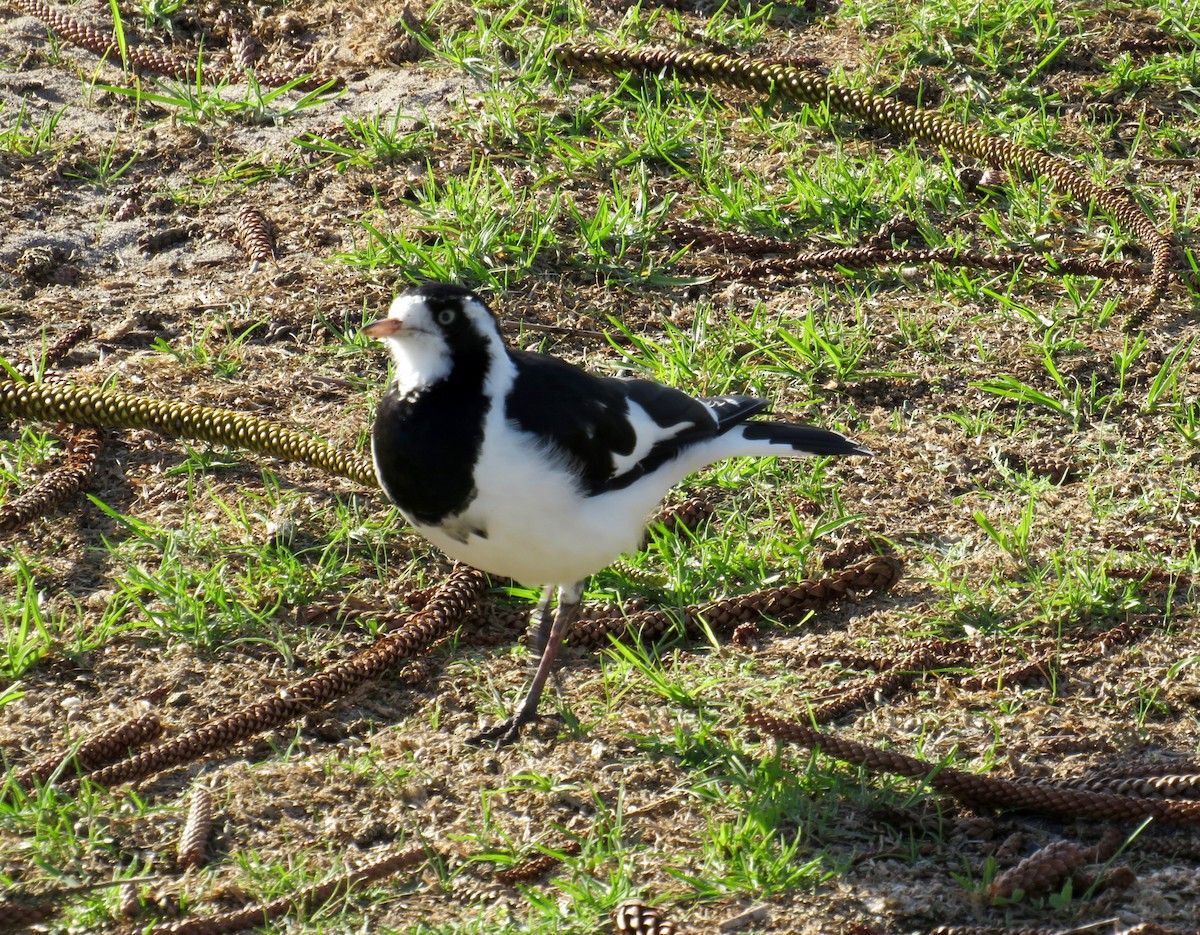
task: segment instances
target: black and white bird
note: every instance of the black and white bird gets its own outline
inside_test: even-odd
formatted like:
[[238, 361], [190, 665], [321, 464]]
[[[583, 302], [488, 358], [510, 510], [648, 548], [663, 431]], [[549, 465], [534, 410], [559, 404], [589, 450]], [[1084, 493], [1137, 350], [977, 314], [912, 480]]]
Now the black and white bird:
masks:
[[[510, 718], [476, 738], [510, 743], [536, 715], [539, 699], [559, 646], [578, 613], [586, 578], [640, 544], [646, 520], [671, 487], [706, 464], [737, 456], [869, 455], [868, 451], [837, 432], [800, 424], [750, 420], [768, 408], [768, 402], [742, 395], [700, 399], [648, 380], [597, 376], [551, 356], [508, 349], [492, 312], [478, 296], [453, 284], [426, 284], [396, 297], [386, 317], [362, 329], [387, 347], [394, 362], [393, 379], [377, 409], [372, 442], [374, 466], [382, 489], [415, 529], [449, 556], [489, 573], [544, 587], [537, 607], [535, 641], [542, 655], [522, 704]], [[553, 616], [550, 607], [557, 588], [559, 602]]]

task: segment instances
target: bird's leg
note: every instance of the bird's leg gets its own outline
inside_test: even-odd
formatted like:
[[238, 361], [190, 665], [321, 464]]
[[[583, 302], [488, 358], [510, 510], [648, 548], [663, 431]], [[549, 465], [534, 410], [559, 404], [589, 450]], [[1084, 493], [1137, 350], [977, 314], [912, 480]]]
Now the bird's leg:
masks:
[[521, 728], [537, 718], [537, 709], [544, 686], [554, 666], [555, 657], [567, 631], [579, 615], [583, 582], [569, 587], [563, 586], [559, 588], [559, 602], [532, 681], [523, 699], [514, 714], [499, 724], [473, 737], [471, 743], [493, 740], [499, 746], [511, 743], [518, 739]]
[[553, 618], [550, 608], [555, 590], [554, 585], [547, 585], [543, 590], [531, 618], [531, 622], [534, 628], [529, 645], [533, 652], [540, 658], [548, 641], [553, 622]]

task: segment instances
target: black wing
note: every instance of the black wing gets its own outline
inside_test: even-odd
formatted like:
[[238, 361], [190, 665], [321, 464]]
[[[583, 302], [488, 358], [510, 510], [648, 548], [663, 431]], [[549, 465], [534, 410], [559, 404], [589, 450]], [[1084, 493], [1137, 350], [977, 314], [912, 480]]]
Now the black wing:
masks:
[[[649, 381], [598, 377], [553, 357], [525, 352], [511, 352], [517, 366], [516, 380], [506, 404], [506, 416], [520, 428], [541, 437], [548, 444], [562, 453], [579, 476], [582, 489], [590, 495], [627, 486], [676, 455], [682, 446], [722, 432], [766, 404], [741, 397], [722, 397], [725, 412], [714, 412], [706, 403], [677, 390]], [[642, 424], [641, 433], [630, 419], [630, 401], [645, 411], [659, 431]], [[630, 455], [644, 449], [644, 455], [618, 473], [616, 459]]]
[[751, 417], [769, 409], [769, 401], [753, 397], [733, 395], [706, 398], [699, 400], [711, 410], [718, 420], [718, 434], [744, 422]]

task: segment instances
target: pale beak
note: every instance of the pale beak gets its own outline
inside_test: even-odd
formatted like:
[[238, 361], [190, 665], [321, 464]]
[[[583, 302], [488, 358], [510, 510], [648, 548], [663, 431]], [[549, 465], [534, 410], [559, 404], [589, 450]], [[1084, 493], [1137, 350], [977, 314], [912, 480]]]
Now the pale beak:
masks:
[[383, 318], [362, 328], [361, 333], [369, 337], [381, 340], [391, 337], [404, 330], [404, 325], [400, 320], [393, 318]]

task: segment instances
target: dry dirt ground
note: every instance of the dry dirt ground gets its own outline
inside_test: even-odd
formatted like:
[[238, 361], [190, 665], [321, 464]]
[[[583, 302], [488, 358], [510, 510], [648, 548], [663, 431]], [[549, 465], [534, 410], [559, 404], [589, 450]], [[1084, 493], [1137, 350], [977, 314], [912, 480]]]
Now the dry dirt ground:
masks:
[[[750, 889], [699, 896], [678, 875], [704, 876], [699, 847], [717, 813], [696, 794], [705, 770], [665, 741], [695, 726], [639, 676], [578, 733], [550, 720], [501, 752], [463, 743], [519, 685], [528, 657], [502, 649], [440, 647], [432, 674], [415, 686], [387, 677], [302, 723], [135, 785], [139, 805], [119, 796], [96, 824], [60, 829], [80, 839], [66, 882], [106, 880], [131, 865], [165, 876], [151, 888], [205, 912], [276, 893], [262, 867], [304, 865], [307, 880], [373, 846], [417, 838], [436, 844], [447, 864], [387, 885], [320, 923], [322, 931], [451, 931], [587, 930], [599, 922], [570, 916], [585, 881], [623, 880], [649, 901], [665, 901], [681, 931], [707, 931], [756, 903], [768, 907], [751, 925], [763, 932], [927, 931], [948, 924], [1117, 928], [1145, 921], [1194, 932], [1200, 908], [1200, 839], [1194, 826], [1148, 827], [1118, 860], [1135, 878], [1062, 908], [1045, 901], [994, 907], [979, 889], [989, 859], [1003, 868], [1059, 837], [1091, 845], [1104, 829], [1096, 822], [970, 812], [907, 785], [885, 797], [871, 791], [887, 781], [821, 762], [840, 781], [815, 805], [795, 860], [829, 868], [823, 880], [760, 895]], [[0, 9], [0, 96], [6, 121], [22, 106], [39, 118], [61, 111], [51, 155], [0, 153], [0, 355], [26, 362], [78, 321], [95, 331], [58, 367], [73, 380], [243, 411], [311, 429], [340, 445], [362, 449], [383, 362], [375, 353], [341, 353], [346, 332], [384, 307], [403, 271], [392, 266], [366, 271], [337, 259], [369, 239], [358, 220], [379, 211], [402, 226], [421, 178], [463, 175], [478, 153], [459, 125], [471, 116], [479, 81], [450, 62], [415, 52], [390, 5], [311, 2], [242, 10], [272, 62], [294, 60], [316, 45], [347, 91], [280, 124], [189, 124], [90, 85], [95, 76], [118, 83], [121, 73], [80, 48], [48, 42], [45, 24], [5, 3]], [[972, 636], [985, 613], [1016, 620], [1032, 587], [972, 516], [977, 508], [1017, 525], [1023, 498], [997, 505], [1014, 465], [1043, 455], [1068, 470], [1039, 492], [1038, 525], [1028, 554], [1049, 568], [1060, 551], [1128, 574], [1107, 580], [1104, 610], [1030, 610], [1027, 637], [1077, 646], [1129, 617], [1148, 635], [1023, 685], [971, 692], [950, 677], [925, 680], [914, 694], [875, 699], [831, 728], [868, 742], [1012, 776], [1081, 776], [1098, 767], [1165, 759], [1198, 773], [1194, 569], [1199, 508], [1187, 445], [1171, 425], [1131, 404], [1116, 420], [1074, 428], [1035, 422], [1006, 438], [968, 432], [945, 414], [999, 405], [970, 384], [994, 373], [1033, 374], [1022, 320], [940, 305], [919, 275], [889, 279], [870, 309], [881, 368], [911, 375], [829, 385], [808, 415], [818, 420], [852, 399], [857, 433], [877, 452], [874, 460], [829, 468], [859, 527], [894, 544], [906, 574], [889, 595], [865, 596], [794, 631], [768, 631], [760, 650], [688, 644], [662, 666], [727, 709], [715, 730], [768, 760], [775, 745], [743, 736], [739, 699], [762, 698], [762, 678], [789, 672], [788, 693], [770, 704], [803, 719], [805, 693], [834, 677], [805, 665], [813, 653], [882, 655], [916, 635]], [[22, 674], [0, 720], [0, 748], [12, 765], [151, 708], [175, 731], [253, 701], [373, 640], [353, 626], [300, 626], [295, 599], [263, 590], [279, 639], [222, 637], [211, 647], [145, 630], [134, 608], [103, 643], [78, 653], [56, 648]], [[182, 442], [141, 431], [109, 431], [92, 494], [113, 510], [159, 529], [209, 527], [177, 561], [237, 563], [282, 521], [310, 549], [350, 513], [361, 521], [346, 554], [364, 570], [352, 596], [382, 604], [398, 601], [415, 560], [426, 584], [447, 570], [400, 529], [381, 534], [387, 508], [377, 493], [302, 466], [214, 454], [215, 467]], [[700, 294], [734, 317], [754, 307], [805, 308], [821, 280], [626, 288], [575, 271], [520, 277], [494, 302], [505, 321], [568, 329], [552, 349], [574, 359], [602, 359], [612, 349], [588, 335], [614, 313], [633, 329], [658, 334], [665, 319], [684, 324]], [[0, 543], [8, 569], [27, 561], [42, 604], [96, 626], [116, 597], [112, 575], [129, 571], [106, 545], [137, 534], [82, 495]], [[336, 137], [345, 117], [398, 111], [435, 129], [429, 153], [398, 164], [338, 170], [294, 146], [305, 131]], [[601, 860], [573, 859], [524, 890], [498, 886], [475, 898], [460, 864], [484, 849], [518, 855], [602, 828], [621, 842]], [[219, 792], [211, 874], [176, 877], [169, 857], [186, 791], [198, 776]], [[791, 53], [850, 67], [871, 37], [831, 13], [783, 30]], [[1137, 386], [1145, 388], [1173, 349], [1197, 337], [1193, 297], [1177, 285], [1150, 324]], [[1123, 339], [1114, 322], [1079, 332], [1071, 376], [1108, 385]], [[15, 883], [50, 879], [18, 820], [0, 814], [0, 873]], [[1197, 194], [1194, 155], [1141, 161], [1129, 186]], [[241, 205], [253, 204], [271, 222], [277, 257], [252, 269], [235, 229]], [[562, 672], [563, 697], [603, 698], [612, 661], [581, 654]], [[183, 46], [205, 29], [217, 57], [225, 51], [216, 3], [176, 17]], [[1175, 119], [1178, 103], [1148, 93], [1127, 104], [1123, 120]], [[237, 371], [220, 378], [213, 360], [171, 355], [156, 340], [231, 354]], [[133, 156], [131, 170], [109, 186], [79, 178], [104, 157], [119, 165]], [[446, 3], [430, 19], [444, 33], [472, 20], [469, 10]], [[1113, 15], [1113, 40], [1147, 31], [1136, 15]], [[628, 9], [596, 5], [586, 28], [618, 24]], [[72, 915], [76, 931], [116, 925], [95, 908]], [[913, 348], [899, 321], [928, 327], [934, 348]], [[106, 4], [83, 3], [71, 15], [102, 27]], [[805, 751], [787, 750], [781, 762], [800, 774], [815, 767]], [[276, 484], [286, 489], [284, 515], [260, 515]], [[1031, 306], [1060, 294], [1052, 280], [1024, 294]], [[24, 598], [3, 583], [10, 630]], [[247, 341], [227, 347], [222, 338], [262, 323]], [[1194, 400], [1198, 376], [1188, 367], [1180, 391]], [[14, 451], [23, 422], [0, 425]], [[1068, 91], [1085, 69], [1054, 76]], [[685, 23], [701, 22], [705, 12], [684, 4]], [[1127, 510], [1096, 508], [1124, 496]], [[862, 133], [848, 152], [875, 144]]]

